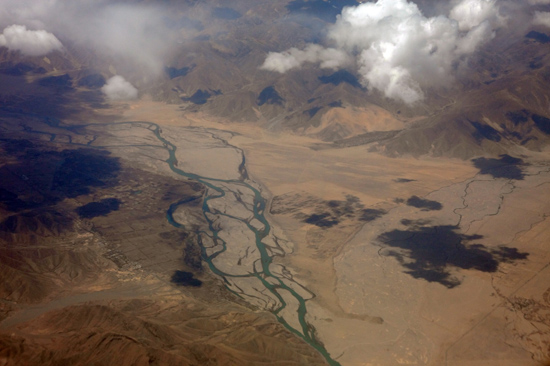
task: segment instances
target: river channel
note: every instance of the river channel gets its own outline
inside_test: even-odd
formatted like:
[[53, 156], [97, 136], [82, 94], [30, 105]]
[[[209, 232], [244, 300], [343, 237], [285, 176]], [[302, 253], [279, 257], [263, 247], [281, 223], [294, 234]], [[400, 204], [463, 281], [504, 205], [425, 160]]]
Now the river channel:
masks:
[[[39, 118], [50, 127], [67, 131], [61, 134], [27, 128], [24, 132], [50, 135], [50, 141], [55, 141], [57, 135], [69, 136], [68, 144], [92, 148], [109, 148], [121, 146], [101, 146], [93, 144], [97, 136], [86, 144], [72, 142], [71, 134], [82, 135], [87, 127], [95, 129], [117, 125], [150, 130], [169, 155], [165, 162], [174, 173], [203, 184], [206, 188], [202, 206], [203, 214], [209, 228], [196, 232], [202, 253], [202, 257], [213, 273], [221, 278], [228, 290], [252, 304], [273, 313], [281, 324], [321, 353], [330, 366], [340, 366], [338, 362], [333, 359], [316, 336], [314, 327], [306, 320], [308, 300], [314, 297], [312, 293], [294, 280], [290, 272], [282, 265], [273, 263], [274, 256], [285, 256], [285, 251], [279, 244], [280, 239], [275, 236], [271, 227], [265, 216], [266, 200], [262, 197], [259, 186], [247, 178], [244, 154], [237, 148], [222, 140], [226, 148], [233, 148], [239, 150], [242, 155], [242, 164], [237, 168], [241, 174], [240, 179], [222, 179], [203, 176], [182, 170], [178, 167], [177, 146], [163, 136], [162, 128], [155, 123], [138, 121], [132, 122], [119, 122], [103, 124], [65, 125], [56, 119], [33, 115], [32, 117]], [[185, 223], [178, 222], [174, 214], [178, 207], [187, 203], [184, 197], [181, 201], [173, 203], [167, 211], [167, 220], [175, 227], [185, 229]], [[159, 148], [159, 145], [143, 145], [127, 145]], [[239, 210], [234, 210], [235, 206], [239, 206]], [[240, 233], [236, 237], [234, 231]]]

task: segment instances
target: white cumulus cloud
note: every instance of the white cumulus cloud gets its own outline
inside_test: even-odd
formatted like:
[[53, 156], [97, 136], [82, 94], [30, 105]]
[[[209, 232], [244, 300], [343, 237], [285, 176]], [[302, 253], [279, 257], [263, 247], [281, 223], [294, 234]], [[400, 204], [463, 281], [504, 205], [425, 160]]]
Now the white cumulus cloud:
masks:
[[548, 27], [550, 27], [550, 12], [545, 12], [535, 11], [535, 13], [533, 19], [533, 24], [536, 25], [542, 25]]
[[106, 84], [100, 90], [105, 94], [108, 99], [113, 101], [124, 100], [129, 100], [136, 99], [138, 95], [138, 91], [132, 84], [127, 81], [120, 75], [116, 75], [107, 80]]
[[453, 64], [463, 56], [473, 53], [477, 48], [494, 36], [494, 29], [503, 23], [495, 0], [463, 0], [455, 3], [448, 16], [427, 17], [422, 14], [417, 5], [406, 0], [378, 0], [343, 9], [335, 24], [328, 31], [328, 37], [336, 46], [325, 51], [331, 50], [331, 54], [326, 54], [319, 50], [319, 46], [309, 45], [302, 51], [295, 48], [279, 53], [270, 53], [261, 68], [283, 73], [292, 68], [300, 67], [306, 62], [320, 63], [321, 67], [341, 67], [350, 58], [354, 58], [363, 84], [369, 88], [379, 90], [387, 97], [411, 104], [424, 98], [422, 87], [444, 85], [452, 81]]
[[11, 50], [18, 51], [29, 56], [40, 56], [45, 55], [53, 51], [62, 49], [62, 45], [55, 35], [44, 30], [28, 30], [26, 26], [14, 24], [5, 28], [2, 34], [0, 34], [0, 46], [4, 46]]
[[270, 52], [261, 68], [263, 69], [275, 71], [283, 73], [291, 69], [301, 67], [305, 62], [316, 63], [320, 63], [320, 67], [325, 68], [337, 68], [343, 66], [349, 62], [349, 57], [344, 51], [332, 48], [325, 48], [321, 46], [313, 44], [309, 44], [303, 51], [296, 48], [292, 48], [280, 53]]
[[500, 22], [501, 20], [498, 12], [497, 1], [495, 0], [462, 0], [452, 9], [449, 15], [450, 18], [458, 21], [460, 30], [463, 31], [468, 31], [476, 27], [480, 24], [486, 21]]

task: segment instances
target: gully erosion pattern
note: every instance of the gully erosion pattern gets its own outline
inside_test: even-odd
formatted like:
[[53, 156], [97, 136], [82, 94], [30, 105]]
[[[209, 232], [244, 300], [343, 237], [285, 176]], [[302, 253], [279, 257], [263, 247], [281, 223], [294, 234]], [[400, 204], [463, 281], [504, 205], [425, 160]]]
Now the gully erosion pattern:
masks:
[[[197, 236], [201, 247], [203, 259], [208, 265], [212, 272], [222, 278], [226, 287], [236, 295], [261, 308], [271, 311], [284, 326], [320, 352], [331, 366], [340, 366], [338, 362], [333, 359], [316, 336], [314, 327], [306, 321], [307, 308], [306, 301], [312, 298], [313, 294], [294, 280], [291, 273], [282, 265], [273, 263], [274, 256], [284, 256], [285, 252], [281, 245], [282, 241], [273, 234], [270, 225], [263, 214], [267, 203], [258, 189], [247, 177], [243, 152], [210, 132], [212, 138], [221, 141], [225, 147], [239, 150], [242, 156], [242, 162], [238, 169], [241, 175], [239, 179], [221, 179], [206, 177], [184, 171], [178, 167], [176, 155], [177, 147], [162, 136], [162, 130], [159, 125], [149, 122], [123, 122], [103, 124], [88, 124], [76, 126], [62, 126], [61, 121], [51, 118], [41, 118], [45, 123], [51, 127], [67, 130], [70, 144], [96, 148], [117, 147], [121, 146], [91, 146], [97, 136], [86, 144], [74, 143], [70, 137], [72, 133], [79, 134], [87, 127], [97, 127], [113, 125], [128, 125], [134, 128], [144, 128], [152, 132], [169, 155], [166, 162], [174, 173], [196, 181], [207, 187], [202, 206], [203, 213], [208, 225], [208, 231], [199, 231]], [[188, 198], [171, 205], [167, 213], [167, 220], [176, 228], [184, 228], [183, 224], [177, 222], [173, 215], [179, 206], [186, 203]], [[50, 141], [54, 141], [57, 134], [45, 131], [23, 129], [27, 132], [50, 135]], [[137, 146], [160, 147], [156, 145], [130, 145]]]

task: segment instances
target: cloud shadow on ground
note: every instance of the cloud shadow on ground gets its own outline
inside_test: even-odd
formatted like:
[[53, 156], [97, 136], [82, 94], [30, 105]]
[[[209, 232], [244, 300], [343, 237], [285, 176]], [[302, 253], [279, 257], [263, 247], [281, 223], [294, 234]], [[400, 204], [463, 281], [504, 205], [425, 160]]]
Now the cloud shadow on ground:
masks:
[[480, 173], [490, 175], [494, 178], [503, 178], [519, 180], [524, 180], [524, 174], [520, 166], [526, 165], [522, 159], [516, 158], [506, 154], [502, 154], [499, 159], [482, 157], [474, 159], [472, 159], [474, 166], [478, 169]]
[[405, 269], [406, 273], [417, 279], [423, 279], [429, 282], [437, 282], [449, 288], [454, 288], [462, 283], [454, 274], [457, 269], [472, 270], [491, 273], [496, 272], [500, 263], [527, 259], [528, 253], [520, 252], [515, 248], [503, 246], [491, 248], [473, 242], [483, 238], [479, 235], [468, 235], [460, 233], [456, 227], [450, 225], [422, 227], [416, 226], [415, 221], [407, 220], [403, 222], [412, 224], [408, 230], [394, 230], [383, 233], [378, 237], [378, 241], [387, 249], [387, 255], [395, 257]]
[[441, 210], [443, 206], [442, 205], [442, 204], [436, 201], [425, 199], [423, 199], [417, 196], [413, 195], [407, 200], [406, 205], [414, 207], [419, 208], [423, 211]]
[[110, 212], [118, 210], [121, 203], [120, 199], [112, 198], [108, 198], [97, 202], [91, 202], [85, 205], [78, 207], [76, 211], [81, 218], [86, 218], [88, 219], [100, 216], [107, 216]]
[[194, 278], [194, 277], [193, 273], [177, 270], [176, 270], [172, 276], [171, 278], [171, 282], [177, 285], [184, 286], [200, 287], [202, 285], [202, 281], [198, 279]]

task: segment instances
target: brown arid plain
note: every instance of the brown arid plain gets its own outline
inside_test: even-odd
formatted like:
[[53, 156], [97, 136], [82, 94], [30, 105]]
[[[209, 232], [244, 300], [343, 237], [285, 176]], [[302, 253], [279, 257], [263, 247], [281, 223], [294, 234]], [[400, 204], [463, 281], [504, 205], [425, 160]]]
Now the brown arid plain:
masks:
[[[50, 143], [53, 155], [69, 151], [88, 156], [86, 150], [63, 150], [79, 140], [82, 147], [104, 146], [109, 154], [100, 158], [117, 160], [117, 173], [81, 195], [66, 193], [67, 199], [48, 204], [48, 211], [67, 212], [94, 202], [116, 199], [121, 207], [105, 215], [82, 215], [65, 229], [48, 227], [48, 219], [21, 214], [8, 230], [11, 239], [32, 243], [22, 248], [9, 249], [4, 275], [23, 277], [5, 296], [3, 329], [4, 365], [14, 358], [31, 364], [38, 359], [96, 360], [100, 352], [111, 352], [105, 342], [121, 343], [134, 356], [121, 363], [158, 359], [160, 364], [174, 362], [253, 362], [244, 352], [263, 354], [270, 363], [285, 357], [278, 350], [289, 348], [288, 335], [265, 311], [277, 308], [269, 299], [254, 301], [255, 285], [241, 280], [225, 284], [241, 290], [239, 298], [226, 292], [215, 274], [204, 268], [193, 231], [208, 226], [199, 209], [205, 187], [175, 174], [166, 164], [167, 152], [153, 136], [150, 121], [158, 125], [166, 139], [177, 147], [177, 166], [185, 171], [214, 179], [247, 181], [267, 199], [266, 216], [280, 251], [273, 255], [273, 267], [279, 266], [293, 284], [308, 293], [306, 320], [332, 359], [342, 365], [537, 365], [548, 357], [548, 262], [548, 226], [550, 169], [547, 152], [522, 151], [521, 157], [479, 158], [469, 161], [450, 158], [387, 157], [363, 145], [342, 148], [307, 136], [273, 131], [246, 123], [235, 123], [199, 113], [183, 113], [178, 106], [153, 101], [145, 95], [139, 102], [117, 103], [86, 116], [86, 125], [79, 131], [31, 120], [33, 129], [6, 119], [2, 126], [12, 142], [40, 131], [31, 146], [11, 149], [6, 141], [3, 167], [22, 183], [31, 181], [28, 191], [19, 187], [18, 197], [31, 197], [38, 182], [53, 172], [45, 165], [43, 174], [27, 172], [15, 164], [33, 149], [44, 150]], [[235, 248], [216, 257], [215, 268], [243, 268], [244, 274], [254, 266], [253, 240], [238, 224], [218, 219], [213, 220]], [[241, 189], [239, 201], [221, 201], [210, 209], [245, 217], [248, 193]], [[297, 364], [323, 363], [319, 355], [298, 342], [287, 356]], [[173, 219], [192, 231], [180, 232], [166, 222], [166, 208], [182, 197], [195, 197], [174, 211]], [[282, 316], [295, 330], [300, 327], [289, 298]], [[63, 343], [73, 335], [77, 352], [89, 352], [80, 357], [62, 350]], [[183, 273], [184, 293], [176, 288], [173, 273]], [[26, 259], [21, 250], [33, 251], [40, 265]], [[46, 266], [39, 259], [53, 255]], [[197, 342], [194, 331], [207, 337]], [[240, 166], [245, 155], [246, 177]], [[113, 319], [127, 318], [119, 327]], [[3, 190], [17, 190], [5, 182]], [[263, 347], [274, 347], [271, 355]], [[193, 288], [197, 280], [204, 286]]]
[[266, 131], [260, 127], [217, 120], [199, 115], [178, 116], [177, 108], [144, 100], [127, 108], [125, 117], [134, 120], [153, 112], [159, 123], [233, 132], [228, 142], [244, 150], [249, 177], [261, 185], [263, 194], [269, 198], [269, 219], [292, 243], [292, 252], [276, 259], [290, 269], [297, 281], [316, 295], [308, 303], [308, 320], [316, 329], [320, 339], [334, 358], [343, 365], [425, 364], [430, 365], [536, 365], [548, 358], [548, 310], [549, 253], [546, 244], [550, 238], [548, 228], [550, 169], [547, 152], [522, 151], [521, 158], [480, 158], [469, 161], [448, 158], [410, 157], [390, 158], [371, 152], [364, 146], [318, 149], [319, 141], [308, 137]]

